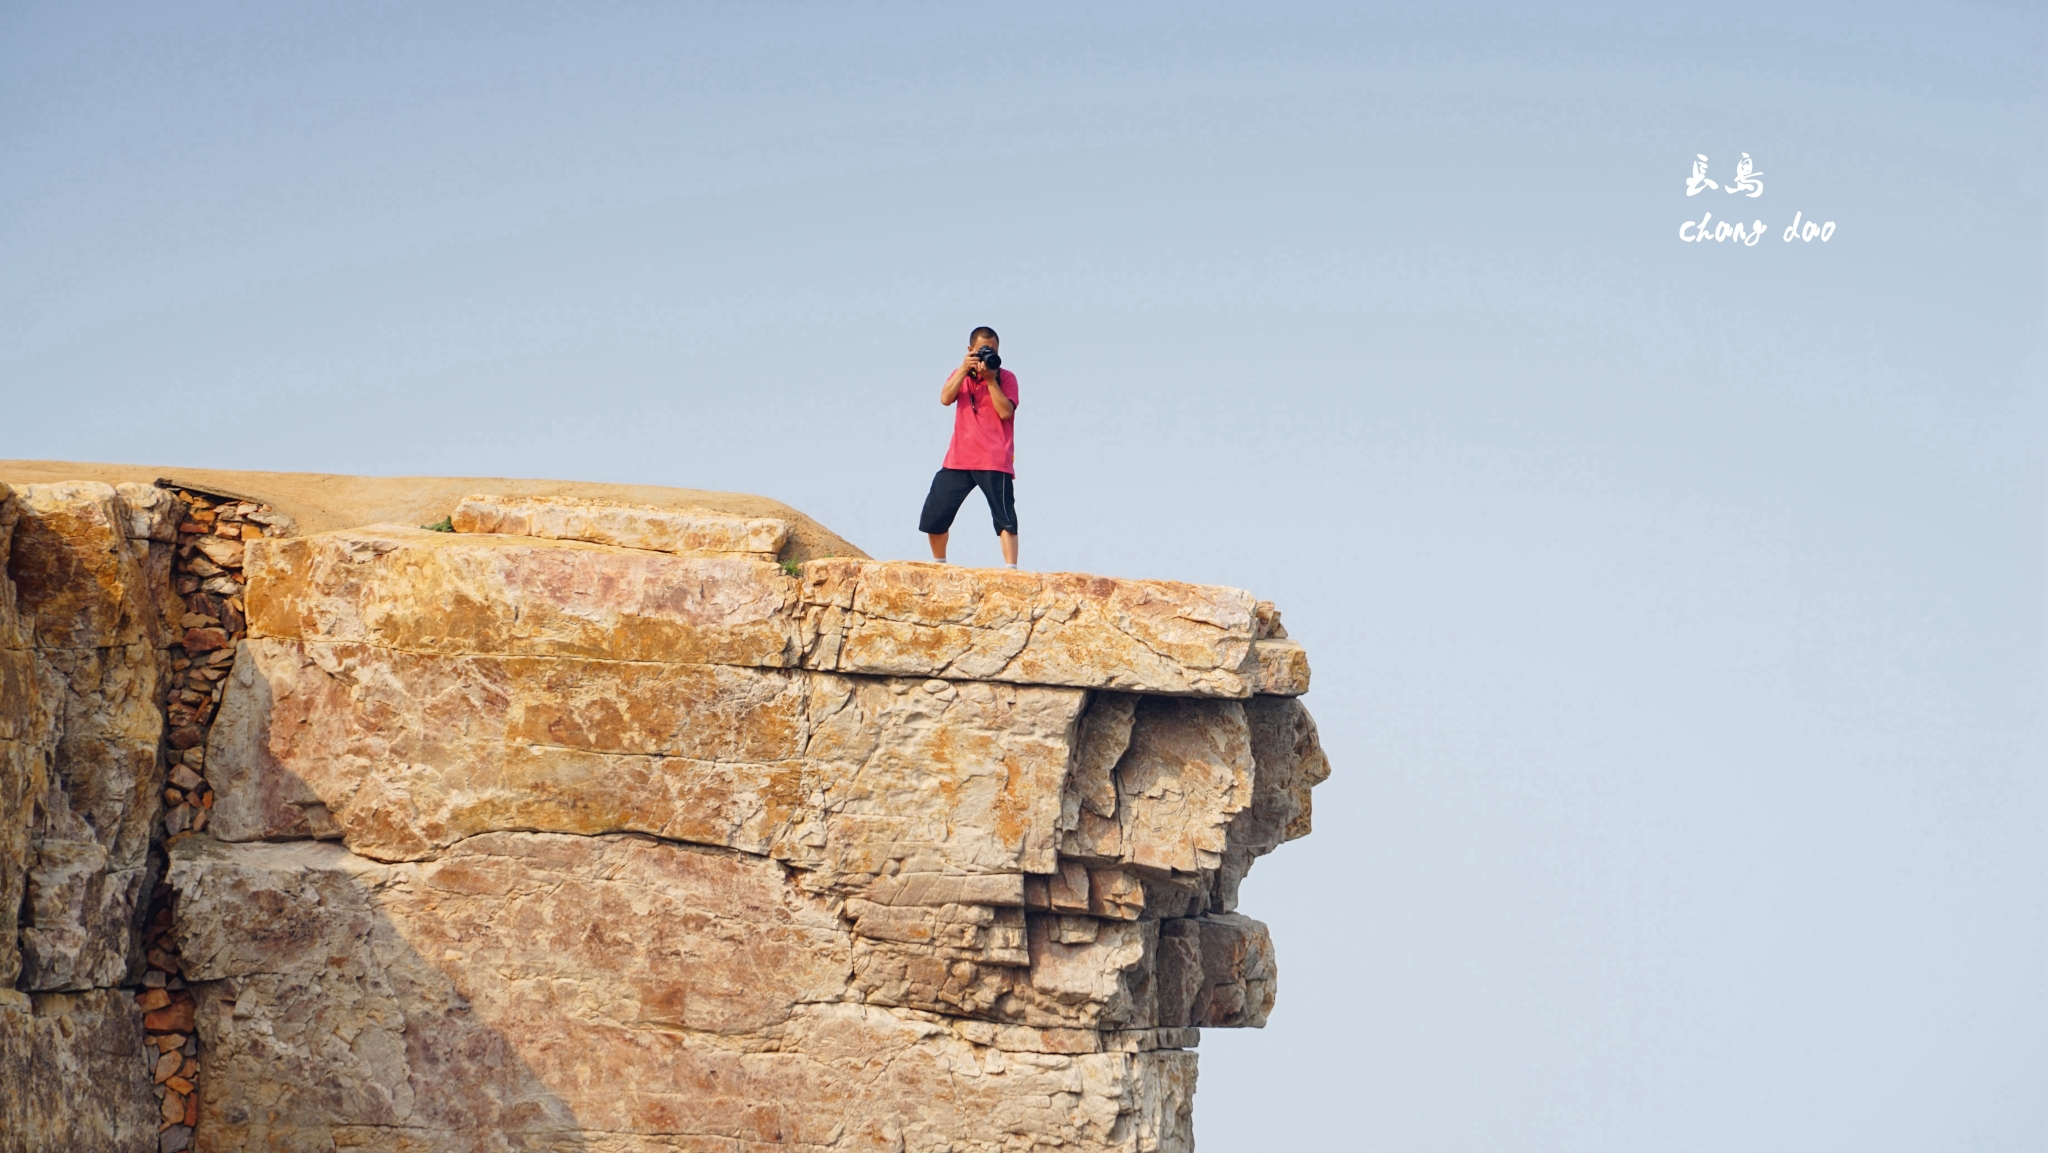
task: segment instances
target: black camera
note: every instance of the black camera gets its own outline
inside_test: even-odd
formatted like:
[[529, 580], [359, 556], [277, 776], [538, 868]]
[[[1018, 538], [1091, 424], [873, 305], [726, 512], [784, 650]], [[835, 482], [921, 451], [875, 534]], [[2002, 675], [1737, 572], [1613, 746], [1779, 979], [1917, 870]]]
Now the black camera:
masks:
[[999, 371], [1002, 361], [994, 347], [984, 346], [974, 350], [974, 355], [979, 361], [983, 368], [991, 372]]

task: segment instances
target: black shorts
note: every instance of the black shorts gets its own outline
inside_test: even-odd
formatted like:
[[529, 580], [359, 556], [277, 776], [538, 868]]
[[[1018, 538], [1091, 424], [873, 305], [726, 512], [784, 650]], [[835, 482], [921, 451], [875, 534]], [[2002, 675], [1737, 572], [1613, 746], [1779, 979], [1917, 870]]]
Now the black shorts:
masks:
[[941, 468], [934, 476], [920, 519], [920, 531], [929, 534], [942, 534], [948, 532], [961, 505], [970, 491], [978, 487], [987, 499], [996, 533], [1017, 533], [1013, 475], [1003, 471]]

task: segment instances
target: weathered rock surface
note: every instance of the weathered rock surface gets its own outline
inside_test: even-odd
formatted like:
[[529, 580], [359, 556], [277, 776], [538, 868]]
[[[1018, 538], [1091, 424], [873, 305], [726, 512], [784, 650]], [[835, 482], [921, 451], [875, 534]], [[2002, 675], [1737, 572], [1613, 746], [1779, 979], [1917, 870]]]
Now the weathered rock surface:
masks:
[[142, 1020], [125, 991], [101, 988], [80, 993], [23, 993], [0, 988], [0, 1112], [0, 1149], [10, 1153], [71, 1153], [82, 1150], [110, 1153], [155, 1153], [159, 1148], [157, 1111], [151, 1091], [151, 1072], [145, 1057]]
[[111, 486], [90, 482], [22, 486], [13, 493], [18, 511], [7, 558], [19, 637], [42, 668], [39, 702], [8, 710], [28, 719], [48, 709], [57, 735], [43, 786], [23, 790], [31, 858], [26, 871], [26, 918], [19, 932], [22, 989], [79, 990], [116, 984], [140, 966], [138, 916], [148, 879], [148, 849], [163, 780], [157, 754], [164, 724], [156, 702], [167, 662], [161, 650], [161, 610], [145, 573], [154, 522], [132, 510]]
[[711, 510], [724, 515], [783, 520], [792, 527], [781, 556], [797, 562], [823, 556], [866, 556], [862, 550], [800, 511], [775, 500], [751, 494], [665, 487], [540, 479], [453, 477], [373, 477], [297, 472], [270, 472], [30, 460], [0, 460], [0, 479], [14, 485], [84, 479], [149, 486], [156, 480], [170, 478], [175, 489], [241, 500], [264, 508], [257, 514], [281, 531], [265, 535], [301, 535], [374, 524], [428, 524], [450, 515], [463, 499], [479, 492], [514, 497], [604, 501], [627, 506]]
[[155, 497], [138, 492], [134, 505], [105, 483], [0, 486], [0, 795], [0, 1001], [0, 1147], [9, 1150], [158, 1150], [157, 1108], [143, 1052], [143, 1019], [119, 984], [140, 971], [140, 911], [150, 877], [149, 852], [161, 778], [156, 753], [163, 726], [156, 702], [163, 671], [162, 610], [149, 574], [167, 572], [169, 545], [151, 539], [167, 521]]
[[[0, 911], [21, 909], [34, 856], [30, 820], [48, 788], [49, 763], [54, 753], [60, 685], [32, 647], [32, 633], [25, 632], [19, 619], [13, 582], [0, 566]], [[0, 988], [12, 988], [21, 971], [19, 934], [0, 924]], [[11, 489], [0, 484], [0, 557], [9, 555], [20, 509]]]
[[[378, 524], [299, 537], [265, 504], [141, 485], [70, 484], [0, 489], [0, 538], [13, 584], [0, 623], [0, 889], [30, 914], [0, 951], [22, 988], [81, 989], [0, 1004], [0, 1054], [27, 1053], [34, 1037], [88, 1031], [121, 1060], [94, 1066], [82, 1049], [50, 1058], [112, 1095], [40, 1112], [0, 1096], [44, 1146], [68, 1109], [111, 1148], [143, 1149], [1184, 1150], [1190, 1147], [1198, 1029], [1263, 1025], [1275, 1002], [1274, 947], [1264, 926], [1233, 911], [1252, 860], [1308, 829], [1309, 790], [1329, 773], [1304, 708], [1308, 664], [1271, 605], [1220, 587], [818, 557], [784, 571], [793, 519], [522, 494], [464, 500], [445, 533]], [[152, 844], [167, 836], [171, 869], [149, 912]]]
[[571, 541], [376, 526], [256, 545], [248, 552], [251, 634], [262, 637], [361, 643], [420, 652], [533, 656], [579, 656], [972, 680], [1228, 697], [1306, 691], [1306, 666], [1277, 662], [1289, 679], [1266, 687], [1259, 646], [1294, 642], [1256, 638], [1255, 601], [1246, 593], [1216, 586], [843, 559], [813, 560], [796, 580], [774, 564], [735, 557], [671, 555]]
[[1134, 865], [1185, 873], [1211, 872], [1221, 864], [1229, 818], [1250, 805], [1254, 768], [1244, 706], [1238, 702], [1153, 698], [1142, 700], [1137, 707], [1128, 747], [1115, 770], [1118, 799], [1120, 857]]
[[1306, 665], [1300, 669], [1300, 684], [1265, 686], [1255, 633], [1255, 600], [1239, 590], [1166, 581], [1126, 580], [1078, 574], [965, 569], [949, 565], [820, 559], [803, 567], [804, 663], [810, 667], [884, 675], [919, 675], [1239, 698], [1257, 692], [1306, 692]]
[[355, 851], [383, 859], [415, 859], [481, 832], [505, 827], [583, 833], [633, 831], [776, 856], [827, 876], [820, 883], [858, 891], [877, 876], [1014, 874], [1052, 870], [1059, 791], [1084, 694], [1072, 689], [841, 676], [800, 671], [550, 657], [446, 657], [373, 647], [256, 639], [241, 652], [206, 758], [220, 796], [211, 829], [224, 840], [320, 835], [331, 825]]
[[1245, 703], [1255, 771], [1249, 806], [1231, 817], [1216, 886], [1216, 908], [1226, 912], [1236, 908], [1239, 885], [1257, 858], [1311, 831], [1312, 803], [1311, 790], [1329, 776], [1330, 766], [1321, 749], [1314, 721], [1299, 700], [1282, 697], [1257, 697]]
[[704, 509], [671, 509], [568, 498], [473, 496], [462, 501], [450, 517], [454, 532], [501, 534], [537, 538], [569, 540], [685, 555], [739, 554], [757, 560], [774, 561], [790, 536], [790, 523], [779, 519], [740, 517]]
[[382, 865], [319, 843], [227, 846], [189, 838], [174, 851], [182, 948], [202, 992], [197, 1022], [211, 1073], [201, 1092], [201, 1129], [209, 1148], [294, 1150], [333, 1148], [873, 1149], [1188, 1148], [1193, 1054], [1132, 1044], [1132, 1051], [1036, 1052], [1028, 1030], [967, 1039], [941, 1019], [845, 1002], [851, 938], [828, 903], [797, 890], [767, 858], [636, 838], [503, 833], [478, 836], [432, 862]]

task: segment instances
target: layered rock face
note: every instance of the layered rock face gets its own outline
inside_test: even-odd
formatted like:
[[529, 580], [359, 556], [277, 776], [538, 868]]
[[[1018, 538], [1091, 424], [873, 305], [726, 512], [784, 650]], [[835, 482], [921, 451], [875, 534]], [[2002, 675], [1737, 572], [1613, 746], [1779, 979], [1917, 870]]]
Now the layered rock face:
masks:
[[141, 916], [153, 877], [150, 853], [163, 774], [158, 753], [164, 723], [157, 699], [169, 665], [157, 586], [169, 587], [170, 544], [176, 522], [170, 496], [151, 487], [82, 482], [0, 488], [0, 547], [7, 561], [0, 585], [0, 906], [14, 923], [0, 933], [0, 1110], [7, 1148], [156, 1148], [158, 1125], [143, 1048], [143, 1017], [120, 987], [142, 981]]
[[[1304, 708], [1308, 666], [1269, 605], [1220, 587], [831, 558], [779, 563], [789, 527], [765, 518], [595, 502], [476, 496], [455, 508], [439, 532], [387, 524], [247, 543], [239, 559], [247, 620], [202, 747], [210, 810], [167, 843], [177, 948], [192, 995], [200, 1064], [192, 1141], [197, 1149], [1189, 1150], [1198, 1029], [1262, 1025], [1275, 1001], [1274, 949], [1263, 924], [1235, 912], [1239, 883], [1256, 857], [1309, 830], [1310, 789], [1329, 772]], [[5, 748], [26, 765], [51, 762], [51, 721], [10, 697]]]

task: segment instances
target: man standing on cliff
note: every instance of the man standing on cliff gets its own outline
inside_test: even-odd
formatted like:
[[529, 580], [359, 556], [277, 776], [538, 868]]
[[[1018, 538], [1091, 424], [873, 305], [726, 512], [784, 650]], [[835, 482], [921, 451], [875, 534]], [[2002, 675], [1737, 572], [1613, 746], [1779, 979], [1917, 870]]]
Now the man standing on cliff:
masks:
[[1007, 568], [1016, 569], [1018, 557], [1017, 523], [1014, 500], [1014, 414], [1019, 395], [1015, 373], [1000, 367], [999, 336], [986, 325], [972, 331], [967, 355], [941, 388], [940, 404], [955, 406], [954, 431], [943, 465], [934, 477], [921, 515], [920, 530], [928, 535], [934, 560], [945, 563], [951, 525], [968, 492], [979, 487], [988, 502]]

